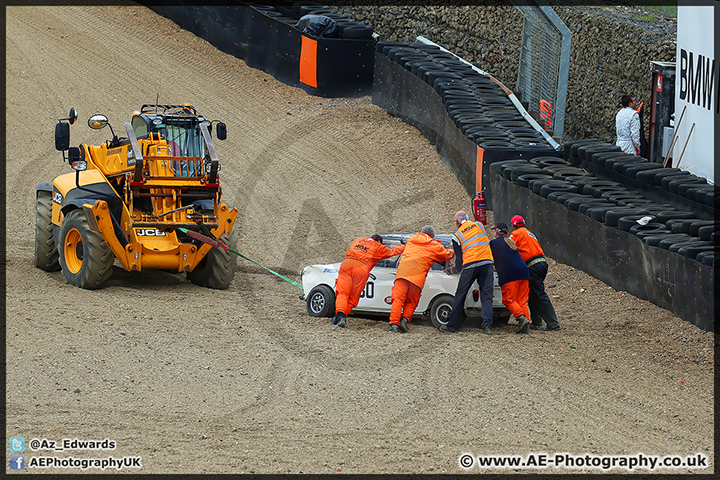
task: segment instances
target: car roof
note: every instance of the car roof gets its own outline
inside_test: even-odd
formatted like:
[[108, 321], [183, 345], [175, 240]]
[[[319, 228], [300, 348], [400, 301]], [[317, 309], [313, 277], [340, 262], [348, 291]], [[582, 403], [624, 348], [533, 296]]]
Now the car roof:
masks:
[[[381, 234], [383, 239], [383, 243], [387, 244], [388, 242], [391, 244], [400, 244], [403, 239], [406, 240], [417, 233], [391, 233], [389, 234]], [[436, 234], [435, 239], [439, 241], [444, 246], [449, 247], [451, 243], [452, 239], [452, 234]]]

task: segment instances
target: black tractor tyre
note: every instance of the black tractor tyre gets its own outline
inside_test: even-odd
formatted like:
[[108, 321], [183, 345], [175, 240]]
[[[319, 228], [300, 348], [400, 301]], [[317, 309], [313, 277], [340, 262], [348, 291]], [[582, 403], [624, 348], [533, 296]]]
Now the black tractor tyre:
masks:
[[452, 311], [454, 297], [450, 295], [441, 295], [433, 299], [430, 308], [430, 320], [435, 328], [440, 328], [441, 325], [447, 325]]
[[51, 221], [52, 211], [52, 205], [51, 192], [39, 191], [37, 194], [34, 261], [35, 266], [49, 272], [60, 270], [59, 255], [57, 247], [55, 243], [53, 232], [53, 226]]
[[311, 290], [306, 299], [307, 310], [309, 315], [316, 317], [330, 317], [334, 315], [335, 311], [335, 294], [332, 288], [326, 285], [318, 285]]
[[[235, 255], [221, 247], [213, 247], [191, 272], [187, 272], [187, 279], [194, 284], [204, 287], [222, 290], [228, 289], [234, 277], [237, 266], [237, 260]], [[230, 234], [223, 234], [219, 239], [231, 248], [235, 249], [237, 241], [237, 235], [233, 229]]]
[[86, 289], [99, 289], [104, 287], [112, 275], [114, 256], [101, 234], [90, 229], [88, 222], [82, 209], [75, 209], [65, 215], [60, 231], [59, 262], [67, 282], [75, 286]]

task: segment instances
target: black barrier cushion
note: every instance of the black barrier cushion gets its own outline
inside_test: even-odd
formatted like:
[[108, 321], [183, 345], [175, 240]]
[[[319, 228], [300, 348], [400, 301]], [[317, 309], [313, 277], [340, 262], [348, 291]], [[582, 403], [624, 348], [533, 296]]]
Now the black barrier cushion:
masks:
[[606, 212], [604, 216], [603, 221], [606, 225], [614, 227], [619, 227], [619, 222], [620, 218], [630, 215], [638, 215], [640, 214], [647, 215], [647, 211], [640, 208], [624, 207], [614, 207]]
[[556, 172], [553, 174], [553, 178], [572, 182], [577, 185], [579, 189], [582, 188], [582, 184], [578, 182], [591, 181], [598, 177], [594, 177], [587, 173], [565, 172]]
[[562, 144], [561, 148], [563, 155], [563, 157], [566, 161], [572, 154], [571, 150], [573, 146], [578, 144], [595, 142], [599, 142], [599, 139], [585, 139], [569, 141]]
[[553, 157], [539, 156], [540, 157], [535, 157], [530, 160], [533, 163], [538, 165], [544, 168], [553, 165], [560, 165], [571, 166], [571, 164], [565, 160], [557, 157]]
[[[620, 166], [626, 164], [626, 163], [635, 164], [643, 161], [648, 162], [646, 160], [634, 155], [625, 154], [612, 158], [606, 159], [604, 163], [604, 168], [613, 171], [617, 172], [621, 172]], [[617, 164], [618, 168], [614, 169]]]
[[[570, 200], [576, 200], [581, 201], [582, 199], [589, 200], [596, 200], [590, 195], [579, 193], [557, 192], [553, 192], [553, 194], [558, 193], [556, 194], [565, 196], [558, 197], [559, 202], [563, 204], [569, 211], [570, 209], [569, 205]], [[576, 206], [574, 211], [577, 211], [577, 206]], [[575, 205], [579, 206], [579, 203]]]
[[645, 183], [651, 184], [648, 178], [639, 176], [640, 173], [647, 170], [650, 171], [657, 171], [657, 164], [650, 162], [643, 162], [638, 164], [632, 165], [625, 169], [624, 174], [625, 175], [630, 178], [634, 178]]
[[609, 144], [605, 144], [603, 145], [584, 145], [578, 148], [578, 157], [579, 157], [585, 160], [592, 161], [592, 159], [595, 155], [603, 153], [617, 153], [623, 151], [617, 146]]
[[606, 142], [595, 140], [590, 139], [586, 141], [571, 142], [573, 143], [570, 147], [570, 155], [574, 157], [579, 157], [578, 153], [578, 149], [582, 146], [586, 146], [595, 145], [599, 146], [606, 145]]
[[646, 245], [658, 247], [661, 241], [665, 241], [666, 246], [665, 249], [667, 249], [671, 243], [682, 241], [686, 241], [692, 237], [686, 234], [674, 234], [670, 232], [666, 234], [652, 235], [646, 236], [641, 239]]
[[720, 260], [719, 256], [714, 253], [716, 252], [703, 252], [697, 256], [700, 257], [702, 254], [702, 259], [701, 263], [704, 265], [709, 266], [716, 269], [720, 267]]
[[651, 201], [646, 199], [639, 193], [629, 190], [620, 189], [617, 191], [609, 191], [602, 193], [601, 198], [605, 198], [609, 200], [619, 204], [624, 201], [636, 201], [640, 200], [645, 201], [641, 203], [651, 203]]
[[534, 194], [540, 195], [542, 190], [543, 186], [551, 184], [563, 184], [566, 182], [555, 180], [551, 179], [534, 179], [528, 183], [528, 188], [532, 190]]
[[662, 185], [662, 179], [669, 177], [676, 177], [681, 175], [685, 175], [687, 172], [677, 168], [666, 168], [658, 168], [651, 180], [648, 180], [649, 183], [660, 186]]
[[554, 201], [559, 203], [563, 203], [566, 199], [574, 197], [577, 198], [579, 195], [580, 197], [584, 196], [582, 193], [574, 192], [554, 191], [556, 192], [552, 192], [547, 196], [548, 200]]
[[607, 187], [608, 189], [603, 188], [598, 190], [599, 194], [600, 192], [599, 198], [605, 199], [614, 203], [619, 203], [618, 197], [624, 197], [633, 192], [625, 188], [617, 187]]
[[691, 245], [684, 245], [680, 247], [677, 251], [679, 254], [692, 259], [698, 261], [698, 256], [702, 253], [714, 253], [718, 251], [719, 247], [716, 245], [710, 244], [707, 242], [703, 242], [701, 243], [695, 243]]
[[559, 165], [546, 165], [548, 166], [543, 166], [547, 171], [552, 173], [559, 172], [571, 172], [576, 173], [587, 174], [587, 172], [582, 169], [575, 166]]
[[[654, 221], [654, 216], [648, 215], [646, 212], [641, 214], [631, 214], [623, 216], [618, 219], [617, 225], [619, 229], [630, 232], [632, 228], [636, 226], [640, 227], [645, 226], [651, 226], [647, 229], [654, 228], [660, 228], [667, 229], [666, 225]], [[638, 220], [644, 219], [649, 217], [651, 219], [644, 224], [638, 223]]]
[[651, 163], [645, 159], [641, 157], [637, 157], [633, 158], [628, 158], [614, 162], [612, 165], [612, 170], [615, 172], [620, 173], [627, 176], [626, 171], [628, 168], [642, 164]]
[[697, 177], [695, 178], [685, 178], [683, 175], [681, 179], [680, 175], [676, 180], [672, 180], [668, 182], [668, 190], [673, 193], [681, 194], [679, 189], [683, 188], [683, 192], [690, 188], [702, 186], [706, 186], [707, 182], [705, 179]]
[[662, 238], [666, 235], [673, 233], [662, 224], [653, 223], [649, 223], [646, 225], [640, 225], [638, 224], [633, 226], [629, 229], [629, 233], [634, 234], [644, 242], [649, 245], [653, 242], [645, 242], [646, 237], [652, 237], [656, 238], [658, 242]]
[[644, 207], [655, 203], [648, 199], [639, 198], [637, 199], [615, 200], [619, 203], [618, 204], [623, 206]]
[[605, 216], [608, 211], [616, 207], [614, 204], [602, 205], [598, 204], [587, 209], [584, 214], [601, 223], [605, 223]]
[[661, 223], [665, 223], [672, 219], [690, 219], [695, 217], [695, 213], [690, 211], [670, 210], [653, 213], [657, 217], [657, 221]]
[[682, 183], [677, 186], [677, 193], [680, 195], [689, 199], [693, 199], [687, 195], [689, 190], [708, 186], [707, 182], [702, 183]]
[[714, 187], [709, 185], [707, 186], [700, 186], [688, 188], [685, 193], [685, 197], [691, 200], [700, 204], [704, 205], [706, 204], [705, 200], [708, 193], [714, 194]]
[[601, 198], [604, 193], [612, 192], [614, 194], [621, 194], [629, 191], [623, 187], [619, 186], [598, 186], [591, 189], [592, 193], [595, 197]]
[[[668, 250], [677, 253], [680, 248], [684, 248], [693, 247], [695, 248], [700, 247], [706, 250], [710, 250], [714, 249], [714, 246], [708, 242], [697, 239], [693, 239], [687, 241], [674, 243], [668, 247]], [[695, 258], [701, 250], [695, 250], [692, 258]]]
[[574, 211], [578, 212], [580, 207], [581, 206], [587, 204], [594, 204], [603, 203], [607, 204], [608, 202], [603, 199], [591, 197], [590, 198], [580, 197], [575, 198], [569, 198], [564, 204], [568, 209]]
[[530, 166], [512, 166], [508, 167], [503, 170], [503, 176], [511, 180], [515, 182], [520, 175], [531, 174], [537, 174], [546, 175], [547, 173], [543, 169], [528, 165]]
[[690, 225], [689, 231], [688, 233], [694, 236], [699, 236], [699, 228], [707, 226], [714, 226], [720, 229], [720, 219], [716, 220], [701, 220], [693, 222]]
[[690, 233], [690, 225], [700, 219], [694, 218], [688, 219], [671, 219], [665, 222], [668, 228], [674, 233]]
[[710, 225], [708, 226], [703, 226], [697, 229], [697, 236], [702, 240], [710, 241], [712, 234], [718, 230], [718, 225]]
[[669, 250], [670, 246], [677, 243], [683, 243], [694, 240], [698, 239], [687, 234], [671, 234], [665, 238], [660, 240], [657, 245], [660, 249], [661, 248]]
[[668, 174], [673, 174], [677, 175], [680, 172], [673, 172], [675, 173], [668, 172], [669, 169], [662, 167], [658, 168], [658, 165], [653, 163], [654, 162], [649, 162], [652, 168], [642, 170], [635, 173], [635, 177], [637, 180], [647, 184], [653, 185], [657, 185], [659, 181], [661, 181], [662, 176], [658, 181], [657, 176], [659, 174], [666, 176]]
[[622, 152], [608, 152], [604, 151], [602, 152], [594, 153], [591, 157], [590, 162], [604, 168], [606, 160], [611, 159], [618, 158], [616, 157], [623, 155], [627, 155]]
[[561, 182], [559, 183], [549, 182], [541, 187], [540, 191], [540, 195], [546, 199], [550, 193], [561, 191], [566, 192], [577, 192], [577, 186], [569, 182]]
[[606, 187], [610, 186], [618, 189], [623, 188], [622, 184], [616, 182], [604, 180], [596, 180], [594, 181], [586, 182], [582, 182], [582, 193], [590, 194], [594, 196], [594, 189], [601, 187]]
[[490, 165], [490, 172], [495, 173], [501, 176], [503, 176], [504, 169], [510, 166], [515, 165], [530, 165], [529, 161], [522, 159], [518, 159], [514, 160], [506, 160], [495, 162]]
[[528, 187], [530, 181], [540, 179], [544, 179], [548, 180], [553, 178], [547, 174], [537, 173], [531, 173], [529, 174], [523, 174], [519, 176], [514, 180], [517, 185], [523, 187]]
[[579, 204], [577, 211], [582, 214], [589, 216], [588, 210], [592, 208], [611, 208], [616, 206], [611, 203], [601, 199], [596, 199], [596, 201], [589, 201]]
[[701, 180], [701, 178], [693, 174], [686, 172], [686, 173], [675, 175], [667, 175], [662, 178], [660, 182], [660, 186], [664, 189], [670, 191], [670, 182], [678, 183], [682, 183], [682, 181], [690, 181]]

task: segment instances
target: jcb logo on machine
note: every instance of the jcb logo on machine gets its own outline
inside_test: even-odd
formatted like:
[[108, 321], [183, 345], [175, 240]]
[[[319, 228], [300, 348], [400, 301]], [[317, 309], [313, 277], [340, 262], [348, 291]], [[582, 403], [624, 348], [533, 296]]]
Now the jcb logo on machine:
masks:
[[166, 236], [166, 233], [157, 229], [146, 228], [142, 228], [140, 229], [136, 229], [135, 231], [137, 236], [163, 237]]
[[58, 204], [62, 205], [63, 199], [63, 195], [58, 191], [54, 191], [53, 194], [53, 202]]

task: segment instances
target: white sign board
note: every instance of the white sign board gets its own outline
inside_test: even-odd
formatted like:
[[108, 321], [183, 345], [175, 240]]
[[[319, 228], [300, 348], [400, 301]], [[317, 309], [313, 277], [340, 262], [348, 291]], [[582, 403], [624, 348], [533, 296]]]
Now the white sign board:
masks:
[[676, 64], [675, 119], [676, 137], [672, 155], [672, 165], [691, 172], [714, 183], [714, 133], [715, 117], [720, 109], [720, 97], [718, 93], [719, 70], [720, 65], [715, 61], [714, 46], [715, 2], [693, 2], [692, 6], [685, 6], [679, 1], [677, 19], [677, 47]]

